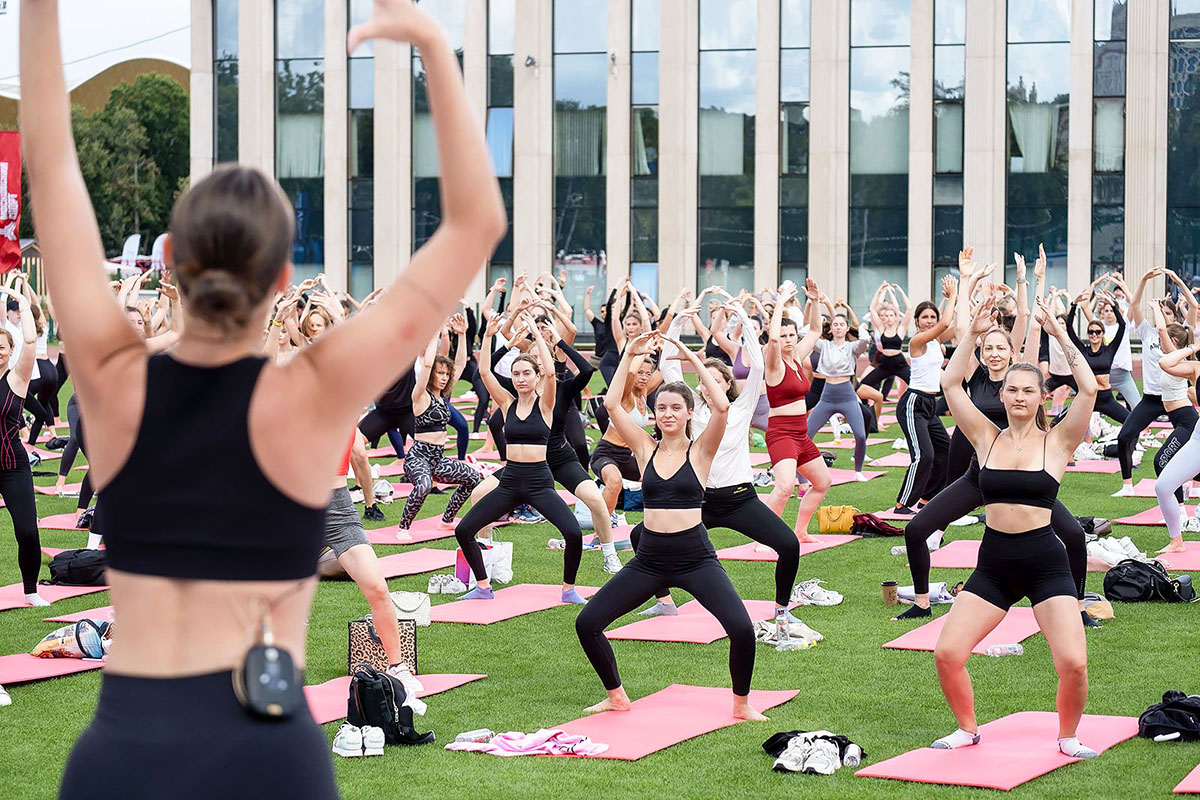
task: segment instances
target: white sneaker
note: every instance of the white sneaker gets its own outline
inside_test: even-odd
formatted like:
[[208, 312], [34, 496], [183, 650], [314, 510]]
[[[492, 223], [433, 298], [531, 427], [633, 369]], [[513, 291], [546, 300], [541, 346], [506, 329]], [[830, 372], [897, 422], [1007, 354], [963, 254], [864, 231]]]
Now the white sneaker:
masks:
[[370, 467], [370, 472], [372, 480], [378, 480], [380, 477], [380, 466], [377, 464], [372, 464]]
[[1134, 467], [1139, 467], [1143, 459], [1144, 451], [1140, 449], [1135, 449], [1132, 455], [1132, 463]]
[[773, 771], [801, 772], [806, 758], [811, 748], [811, 743], [798, 736], [790, 741], [785, 749], [776, 760], [773, 765]]
[[614, 528], [627, 525], [625, 514], [614, 511], [611, 515], [611, 526]]
[[448, 575], [447, 580], [443, 587], [443, 593], [458, 595], [466, 592], [467, 588], [465, 584], [454, 575]]
[[944, 534], [944, 531], [940, 530], [936, 530], [928, 536], [926, 541], [927, 547], [931, 553], [937, 550], [942, 546]]
[[603, 561], [603, 571], [610, 574], [615, 574], [621, 571], [623, 565], [616, 553], [604, 554]]
[[1120, 489], [1109, 496], [1112, 497], [1129, 497], [1133, 496], [1134, 490], [1132, 485], [1123, 483]]
[[362, 755], [367, 756], [382, 756], [384, 752], [384, 747], [386, 742], [384, 732], [382, 728], [374, 726], [363, 726], [361, 729]]
[[819, 739], [812, 742], [804, 761], [802, 771], [809, 774], [832, 775], [841, 765], [841, 759], [836, 744], [826, 739]]
[[363, 755], [363, 736], [360, 728], [348, 723], [343, 723], [333, 741], [332, 748], [332, 753], [346, 758], [359, 757]]
[[824, 582], [815, 578], [797, 584], [793, 589], [790, 598], [793, 603], [804, 605], [833, 606], [843, 603], [843, 595], [835, 591], [824, 589], [819, 585]]
[[9, 694], [1, 684], [0, 687], [0, 707], [12, 705], [12, 700]]
[[893, 442], [892, 449], [899, 451], [908, 451], [908, 446], [907, 442], [905, 438], [902, 437], [897, 439]]
[[1071, 460], [1078, 461], [1084, 461], [1097, 460], [1097, 455], [1094, 449], [1086, 442], [1082, 442], [1076, 447]]
[[402, 662], [391, 666], [386, 670], [387, 674], [399, 680], [405, 688], [407, 694], [415, 696], [418, 693], [424, 691], [424, 687], [412, 672], [406, 663]]
[[977, 524], [978, 520], [976, 516], [972, 514], [967, 514], [950, 522], [949, 525], [954, 526], [967, 526]]
[[1200, 516], [1192, 516], [1182, 520], [1182, 530], [1190, 532], [1200, 532]]

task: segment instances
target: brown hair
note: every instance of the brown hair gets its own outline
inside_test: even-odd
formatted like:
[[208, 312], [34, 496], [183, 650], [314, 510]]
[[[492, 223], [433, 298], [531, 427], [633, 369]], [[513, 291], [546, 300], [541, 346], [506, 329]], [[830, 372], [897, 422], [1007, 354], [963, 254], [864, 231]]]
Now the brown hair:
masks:
[[986, 342], [987, 338], [994, 334], [1001, 334], [1006, 340], [1011, 350], [1015, 355], [1016, 349], [1011, 335], [1011, 331], [1003, 327], [992, 327], [979, 338], [979, 346], [982, 347]]
[[15, 346], [15, 341], [10, 331], [9, 332], [6, 328], [0, 327], [0, 334], [7, 338], [10, 349], [10, 352]]
[[833, 339], [832, 328], [832, 321], [840, 317], [847, 323], [847, 331], [845, 337], [846, 341], [858, 341], [858, 328], [849, 325], [849, 321], [847, 315], [843, 313], [836, 313], [832, 318], [828, 318], [823, 322], [822, 338], [830, 341]]
[[40, 337], [45, 331], [44, 316], [40, 304], [34, 302], [31, 306], [31, 312], [34, 318], [36, 334]]
[[190, 313], [226, 332], [247, 326], [256, 307], [267, 297], [289, 258], [295, 234], [294, 211], [277, 183], [256, 169], [233, 165], [219, 167], [184, 193], [173, 207], [169, 226], [174, 276]]
[[[433, 392], [433, 385], [436, 374], [439, 367], [445, 367], [448, 373], [448, 377], [453, 378], [454, 374], [454, 362], [442, 354], [437, 354], [430, 370], [426, 388], [428, 392]], [[453, 390], [453, 381], [449, 379], [441, 394], [446, 398], [451, 397]]]
[[513, 366], [522, 361], [528, 362], [532, 367], [536, 375], [540, 377], [542, 373], [541, 366], [538, 359], [535, 356], [527, 354], [522, 354], [513, 359], [512, 366]]
[[[695, 399], [693, 391], [689, 385], [682, 381], [675, 381], [663, 385], [659, 388], [655, 398], [655, 405], [657, 405], [657, 400], [665, 393], [671, 393], [676, 394], [682, 397], [689, 412], [694, 412], [695, 404]], [[692, 432], [691, 421], [689, 418], [685, 430], [685, 434], [689, 440], [692, 438]]]
[[327, 329], [333, 326], [334, 322], [330, 315], [325, 309], [315, 306], [310, 309], [301, 322], [301, 332], [307, 337], [311, 337], [309, 330], [311, 319], [318, 315], [325, 319]]
[[[1035, 375], [1038, 387], [1043, 396], [1047, 393], [1047, 389], [1045, 377], [1039, 367], [1029, 362], [1018, 362], [1011, 365], [1005, 376], [1003, 385], [1007, 384], [1008, 377], [1015, 372], [1023, 372]], [[1036, 418], [1036, 424], [1041, 431], [1050, 431], [1050, 426], [1045, 409], [1044, 401], [1037, 407]]]
[[1186, 326], [1179, 323], [1171, 323], [1166, 328], [1168, 335], [1177, 349], [1189, 346], [1193, 343], [1193, 338], [1191, 330]]
[[732, 403], [740, 395], [730, 366], [720, 359], [712, 358], [708, 358], [702, 362], [704, 367], [709, 368], [716, 369], [729, 384], [729, 388], [726, 391], [727, 399]]

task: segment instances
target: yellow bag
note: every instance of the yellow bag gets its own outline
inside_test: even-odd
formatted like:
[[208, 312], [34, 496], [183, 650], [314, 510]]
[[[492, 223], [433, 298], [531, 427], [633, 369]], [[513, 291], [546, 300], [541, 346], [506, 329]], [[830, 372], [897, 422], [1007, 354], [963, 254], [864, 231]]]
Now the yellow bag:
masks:
[[853, 527], [853, 517], [861, 512], [858, 508], [851, 506], [821, 506], [818, 510], [818, 527], [819, 533], [845, 534], [850, 533]]

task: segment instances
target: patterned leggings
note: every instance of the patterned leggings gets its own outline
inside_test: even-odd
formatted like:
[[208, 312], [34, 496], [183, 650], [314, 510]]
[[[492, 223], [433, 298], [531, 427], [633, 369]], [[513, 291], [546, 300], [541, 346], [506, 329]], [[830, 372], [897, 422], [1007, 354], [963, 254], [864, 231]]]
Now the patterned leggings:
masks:
[[469, 498], [473, 489], [482, 480], [482, 476], [468, 464], [445, 457], [442, 446], [416, 441], [409, 450], [404, 464], [405, 476], [414, 487], [406, 501], [399, 526], [402, 530], [410, 528], [433, 486], [434, 480], [444, 483], [458, 484], [442, 517], [444, 522], [451, 522], [458, 511]]

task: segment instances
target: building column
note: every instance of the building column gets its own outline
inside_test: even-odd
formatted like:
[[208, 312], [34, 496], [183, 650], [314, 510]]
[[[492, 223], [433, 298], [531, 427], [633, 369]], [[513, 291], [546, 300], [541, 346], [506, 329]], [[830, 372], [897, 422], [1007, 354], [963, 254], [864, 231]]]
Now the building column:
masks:
[[779, 209], [780, 157], [779, 147], [780, 127], [780, 0], [758, 0], [756, 60], [757, 67], [756, 94], [754, 225], [754, 287], [777, 286], [779, 281]]
[[1091, 283], [1093, 124], [1094, 4], [1086, 2], [1075, 2], [1072, 9], [1071, 24], [1068, 201], [1068, 248], [1067, 289], [1073, 295], [1083, 290]]
[[513, 186], [514, 268], [517, 273], [525, 272], [534, 276], [552, 268], [554, 259], [553, 94], [553, 0], [516, 0], [516, 19], [520, 21], [515, 31], [514, 84], [514, 174]]
[[375, 154], [374, 187], [374, 285], [378, 288], [391, 284], [409, 261], [412, 245], [411, 119], [412, 114], [411, 61], [411, 46], [383, 40], [375, 41], [375, 79], [374, 150]]
[[908, 205], [908, 293], [910, 297], [924, 297], [932, 291], [933, 267], [934, 100], [933, 95], [934, 67], [934, 0], [911, 0], [910, 83]]
[[1011, 256], [1006, 250], [1005, 230], [1006, 208], [1006, 3], [1002, 0], [972, 0], [972, 13], [966, 17], [966, 49], [964, 118], [967, 122], [964, 146], [963, 228], [964, 244], [974, 247], [976, 262], [1008, 264]]
[[275, 80], [274, 57], [274, 3], [269, 0], [240, 0], [238, 17], [239, 56], [238, 73], [239, 88], [238, 97], [239, 160], [242, 164], [258, 168], [268, 175], [275, 176]]
[[[485, 131], [487, 98], [487, 25], [488, 17], [487, 0], [465, 0], [463, 71], [464, 84], [470, 105], [478, 120], [481, 131]], [[482, 303], [485, 298], [487, 287], [487, 272], [482, 265], [467, 289], [466, 298], [470, 304]]]
[[346, 292], [349, 282], [348, 243], [348, 86], [346, 37], [348, 22], [347, 0], [325, 0], [325, 72], [323, 113], [324, 135], [324, 270], [332, 289]]
[[606, 113], [607, 134], [606, 171], [606, 228], [607, 286], [610, 290], [631, 273], [631, 92], [631, 51], [632, 19], [631, 0], [611, 0], [608, 9], [608, 67]]
[[[1125, 280], [1132, 287], [1148, 269], [1166, 265], [1167, 153], [1168, 126], [1167, 87], [1169, 63], [1168, 25], [1169, 21], [1168, 3], [1129, 3], [1128, 10], [1127, 57], [1125, 187]], [[1152, 291], [1160, 294], [1163, 284], [1160, 278], [1151, 283]]]
[[812, 4], [810, 135], [809, 273], [829, 296], [847, 297], [848, 289], [849, 237], [849, 139], [850, 0], [823, 0]]
[[[659, 103], [659, 298], [670, 302], [684, 287], [695, 287], [697, 204], [695, 169], [695, 134], [693, 134], [692, 159], [687, 154], [689, 108], [694, 129], [698, 105], [697, 49], [698, 45], [698, 7], [695, 0], [660, 0]], [[693, 175], [689, 188], [688, 176], [689, 164]]]
[[214, 97], [215, 87], [213, 71], [213, 15], [212, 0], [191, 0], [191, 27], [190, 112], [190, 180], [193, 184], [211, 172], [214, 159]]

